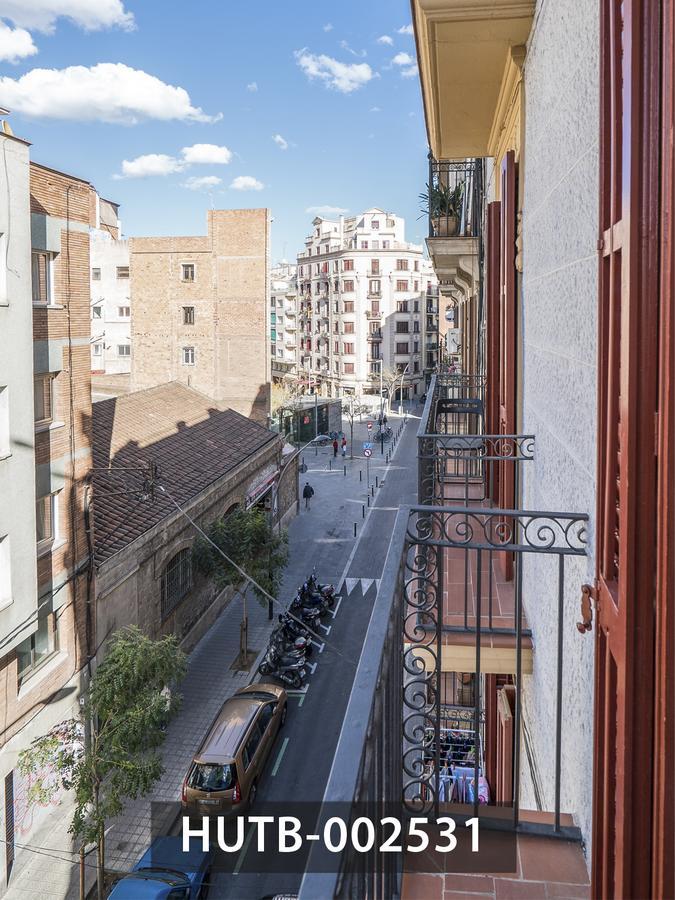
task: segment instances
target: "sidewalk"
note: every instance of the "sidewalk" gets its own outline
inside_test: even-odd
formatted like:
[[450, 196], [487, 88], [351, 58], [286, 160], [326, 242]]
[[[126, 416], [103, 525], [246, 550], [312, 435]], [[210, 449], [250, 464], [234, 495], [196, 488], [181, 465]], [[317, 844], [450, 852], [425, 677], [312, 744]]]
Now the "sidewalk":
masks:
[[[129, 871], [150, 843], [150, 805], [152, 801], [165, 801], [178, 804], [182, 781], [192, 756], [224, 700], [254, 677], [257, 665], [249, 672], [234, 672], [230, 667], [239, 650], [239, 625], [242, 613], [241, 600], [237, 597], [223, 612], [190, 655], [187, 674], [181, 686], [183, 705], [170, 726], [162, 750], [165, 772], [149, 797], [130, 802], [109, 830], [106, 840], [106, 868], [120, 872]], [[354, 426], [354, 459], [337, 457], [334, 461], [332, 446], [317, 449], [307, 448], [302, 454], [309, 470], [300, 476], [300, 487], [308, 480], [315, 489], [310, 511], [305, 510], [302, 501], [300, 513], [289, 525], [289, 558], [279, 599], [285, 606], [315, 566], [320, 580], [338, 583], [342, 577], [355, 544], [354, 523], [360, 534], [363, 508], [367, 494], [365, 460], [362, 456], [362, 442], [369, 439], [365, 418]], [[57, 898], [78, 897], [78, 870], [67, 854], [73, 847], [64, 832], [70, 820], [65, 804], [54, 811], [53, 820], [59, 826], [44, 834], [44, 847], [65, 849], [56, 857], [35, 854], [16, 874], [7, 893], [8, 898], [34, 898], [36, 884], [40, 885], [40, 896]], [[268, 619], [267, 606], [263, 607], [251, 596], [248, 602], [250, 648], [262, 654], [276, 620], [277, 608], [272, 623]], [[379, 447], [374, 447], [370, 464], [371, 482], [386, 466]], [[93, 884], [95, 859], [91, 855], [87, 861], [87, 885]], [[393, 414], [388, 420], [395, 432], [401, 420]], [[349, 426], [345, 421], [343, 428], [349, 441]], [[385, 447], [385, 455], [392, 446], [389, 442]]]

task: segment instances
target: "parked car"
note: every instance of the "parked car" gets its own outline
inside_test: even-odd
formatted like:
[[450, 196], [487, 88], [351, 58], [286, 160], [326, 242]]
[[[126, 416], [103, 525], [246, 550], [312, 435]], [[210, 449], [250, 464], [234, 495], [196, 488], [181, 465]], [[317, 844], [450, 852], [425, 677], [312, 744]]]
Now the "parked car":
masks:
[[312, 446], [325, 446], [332, 442], [332, 438], [327, 434], [320, 434], [310, 441]]
[[287, 693], [281, 686], [269, 683], [256, 683], [243, 688], [225, 702], [194, 758], [182, 785], [181, 803], [183, 814], [193, 817], [208, 815], [236, 815], [253, 804], [257, 791], [258, 782], [277, 734], [285, 721], [287, 709]]
[[182, 836], [168, 837], [157, 838], [129, 874], [120, 879], [115, 885], [109, 896], [109, 900], [203, 900], [208, 893], [214, 854], [212, 850], [205, 852], [201, 849], [201, 840], [193, 842], [189, 851], [182, 851]]

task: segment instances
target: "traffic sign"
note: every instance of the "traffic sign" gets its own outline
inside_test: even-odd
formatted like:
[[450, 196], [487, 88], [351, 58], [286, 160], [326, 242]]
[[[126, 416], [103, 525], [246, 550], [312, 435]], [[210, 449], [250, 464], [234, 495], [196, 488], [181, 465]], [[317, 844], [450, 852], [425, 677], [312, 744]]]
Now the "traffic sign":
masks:
[[368, 421], [367, 423], [367, 427], [368, 431], [372, 431], [373, 425], [372, 421]]
[[368, 458], [372, 456], [372, 450], [373, 449], [367, 448], [363, 450], [364, 456], [364, 457]]
[[366, 449], [371, 450], [372, 450], [372, 442], [365, 442], [364, 440], [363, 445], [363, 450], [365, 451]]

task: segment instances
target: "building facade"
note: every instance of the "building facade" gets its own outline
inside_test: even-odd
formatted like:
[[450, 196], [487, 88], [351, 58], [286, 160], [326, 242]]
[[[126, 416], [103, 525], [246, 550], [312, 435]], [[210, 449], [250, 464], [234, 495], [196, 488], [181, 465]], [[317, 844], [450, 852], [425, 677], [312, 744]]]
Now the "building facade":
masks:
[[131, 310], [129, 266], [129, 240], [112, 237], [109, 232], [95, 228], [90, 237], [91, 271], [91, 365], [92, 373], [110, 375], [128, 375], [131, 370]]
[[[317, 217], [305, 242], [305, 250], [298, 255], [299, 325], [299, 356], [302, 381], [328, 395], [375, 393], [379, 390], [380, 372], [387, 373], [389, 381], [405, 399], [424, 393], [425, 369], [434, 364], [438, 349], [438, 337], [434, 331], [427, 332], [427, 289], [435, 286], [436, 278], [420, 247], [405, 241], [405, 224], [402, 218], [378, 209], [371, 209], [358, 216], [334, 221]], [[392, 379], [395, 373], [402, 381]]]
[[270, 410], [269, 271], [269, 212], [264, 209], [243, 210], [209, 210], [205, 237], [131, 238], [130, 243], [131, 302], [133, 306], [131, 387], [138, 390], [175, 380], [204, 393], [218, 403], [266, 424]]
[[288, 379], [297, 380], [298, 374], [298, 303], [296, 273], [297, 266], [283, 262], [271, 268], [270, 304], [271, 302], [270, 323], [271, 371], [273, 382], [281, 382]]

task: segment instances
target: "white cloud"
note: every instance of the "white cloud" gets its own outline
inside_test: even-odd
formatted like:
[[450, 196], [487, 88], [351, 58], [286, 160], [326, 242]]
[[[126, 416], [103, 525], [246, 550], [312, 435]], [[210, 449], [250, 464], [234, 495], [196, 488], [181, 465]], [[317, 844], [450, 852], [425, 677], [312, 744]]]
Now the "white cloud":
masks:
[[295, 52], [296, 61], [300, 67], [310, 79], [318, 79], [326, 82], [329, 87], [344, 93], [349, 93], [362, 87], [375, 77], [371, 67], [366, 63], [357, 63], [347, 64], [323, 54], [317, 55], [310, 53], [306, 48]]
[[272, 139], [279, 148], [284, 151], [288, 149], [289, 143], [279, 134], [274, 134]]
[[332, 31], [334, 27], [332, 23], [328, 23], [323, 26], [323, 30], [324, 32], [328, 32]]
[[377, 38], [377, 43], [382, 44], [389, 45], [393, 45], [393, 40], [390, 36], [385, 34]]
[[417, 76], [418, 72], [418, 68], [417, 64], [415, 64], [406, 68], [401, 71], [401, 77], [406, 78], [411, 78]]
[[258, 191], [264, 189], [264, 184], [252, 176], [239, 176], [234, 179], [230, 185], [231, 189], [243, 191], [254, 190]]
[[397, 30], [399, 34], [410, 35], [414, 34], [413, 24], [408, 24], [403, 26]]
[[256, 92], [258, 91], [258, 87], [257, 82], [253, 81], [253, 82], [248, 83], [246, 87], [247, 91], [252, 92]]
[[164, 154], [145, 154], [130, 160], [122, 160], [122, 174], [114, 177], [119, 178], [139, 178], [153, 176], [164, 176], [182, 171], [185, 164], [177, 158]]
[[57, 18], [66, 18], [85, 30], [95, 30], [111, 27], [120, 27], [128, 31], [135, 27], [133, 14], [125, 10], [122, 0], [0, 0], [0, 17], [12, 21], [15, 25], [45, 32], [52, 32]]
[[381, 108], [377, 106], [372, 106], [369, 111], [372, 113], [377, 113], [381, 112]]
[[17, 79], [6, 76], [0, 77], [0, 96], [3, 104], [15, 112], [34, 117], [88, 121], [95, 120], [120, 124], [134, 124], [146, 119], [215, 122], [223, 115], [209, 116], [200, 107], [193, 107], [187, 90], [166, 83], [144, 71], [131, 68], [121, 63], [100, 63], [91, 67], [71, 66], [64, 69], [33, 69]]
[[392, 60], [392, 64], [399, 66], [409, 66], [414, 64], [414, 60], [412, 56], [405, 52], [400, 52], [394, 56]]
[[29, 32], [22, 28], [12, 28], [0, 20], [0, 60], [11, 63], [16, 63], [21, 59], [36, 54], [38, 51]]
[[181, 185], [189, 190], [198, 191], [215, 187], [222, 183], [222, 179], [217, 176], [206, 176], [196, 177], [194, 176], [189, 178]]
[[350, 46], [346, 40], [341, 40], [338, 45], [343, 49], [347, 51], [357, 58], [365, 58], [367, 55], [367, 51], [363, 49], [360, 51], [356, 51]]
[[222, 146], [206, 143], [199, 143], [182, 149], [182, 154], [183, 158], [187, 164], [227, 164], [231, 161], [233, 154], [226, 146]]
[[319, 206], [311, 206], [305, 209], [305, 213], [315, 215], [327, 216], [344, 214], [348, 212], [348, 208], [341, 208], [336, 206], [324, 205]]

